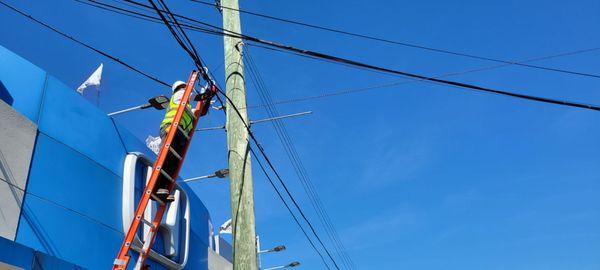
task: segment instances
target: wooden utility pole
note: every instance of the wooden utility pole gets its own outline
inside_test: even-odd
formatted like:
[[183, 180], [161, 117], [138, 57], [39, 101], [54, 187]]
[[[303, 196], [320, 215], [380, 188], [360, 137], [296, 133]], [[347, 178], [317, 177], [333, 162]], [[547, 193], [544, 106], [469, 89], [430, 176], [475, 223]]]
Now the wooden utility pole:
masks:
[[[226, 84], [226, 93], [230, 100], [226, 105], [227, 119], [226, 123], [228, 150], [228, 154], [232, 216], [233, 254], [233, 269], [238, 270], [257, 270], [257, 258], [252, 174], [250, 153], [249, 136], [244, 122], [249, 124], [246, 107], [246, 96], [243, 59], [243, 44], [241, 39], [224, 35], [225, 68]], [[223, 28], [227, 31], [241, 33], [240, 16], [237, 10], [239, 6], [238, 0], [222, 0], [222, 5], [231, 8], [223, 9]]]

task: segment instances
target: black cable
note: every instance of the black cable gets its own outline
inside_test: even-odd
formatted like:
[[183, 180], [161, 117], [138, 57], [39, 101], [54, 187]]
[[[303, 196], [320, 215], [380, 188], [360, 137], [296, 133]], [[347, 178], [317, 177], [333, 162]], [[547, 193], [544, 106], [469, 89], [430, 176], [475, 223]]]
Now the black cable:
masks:
[[152, 0], [148, 0], [156, 11], [160, 18], [167, 27], [170, 32], [180, 46], [190, 57], [191, 58], [198, 69], [202, 69], [200, 64], [197, 62], [199, 61], [197, 56], [194, 52], [190, 50], [184, 42], [179, 36], [173, 27], [173, 26], [167, 19], [156, 5]]
[[309, 242], [311, 246], [317, 253], [328, 270], [330, 268], [326, 262], [324, 258], [308, 235], [308, 234], [301, 224], [300, 222], [287, 203], [269, 175], [265, 169], [264, 166], [256, 154], [253, 148], [250, 147], [251, 154], [255, 159], [261, 169], [261, 170], [273, 188], [284, 205], [291, 214], [292, 218], [301, 230], [304, 235]]
[[[368, 64], [357, 61], [331, 55], [308, 50], [301, 49], [286, 45], [264, 40], [258, 38], [237, 33], [223, 29], [219, 27], [202, 22], [189, 18], [189, 19], [215, 29], [219, 29], [224, 32], [213, 31], [209, 29], [204, 29], [208, 32], [212, 32], [212, 34], [239, 38], [245, 40], [296, 53], [304, 55], [323, 59], [353, 66], [386, 73], [407, 77], [429, 82], [442, 84], [460, 88], [464, 88], [476, 91], [491, 93], [545, 103], [593, 110], [600, 111], [600, 107], [595, 105], [547, 98], [511, 92], [484, 87], [471, 84], [446, 80], [428, 76], [416, 74]], [[130, 3], [137, 3], [137, 2], [129, 0], [123, 0]], [[175, 15], [176, 17], [187, 18], [186, 16]], [[249, 45], [254, 45], [250, 43]]]
[[[358, 93], [376, 89], [387, 88], [417, 82], [421, 82], [421, 80], [416, 79], [412, 79], [376, 85], [333, 91], [325, 91], [325, 93], [289, 99], [274, 101], [272, 105], [277, 105], [301, 102], [335, 96]], [[432, 77], [436, 78], [441, 78], [450, 77], [485, 71], [496, 69], [512, 65], [513, 64], [500, 64], [495, 65], [441, 74]], [[600, 46], [599, 47], [591, 48], [565, 52], [557, 54], [517, 61], [517, 62], [522, 63], [538, 61], [561, 57], [567, 56], [600, 50]], [[260, 45], [252, 44], [252, 46], [268, 50], [295, 55], [309, 58], [315, 60], [320, 60], [331, 63], [337, 63], [335, 62], [329, 61], [313, 57], [302, 55], [292, 52]], [[260, 104], [249, 106], [246, 108], [258, 108], [268, 106], [265, 104]], [[338, 63], [345, 66], [344, 64]]]
[[[329, 216], [324, 208], [320, 199], [297, 152], [292, 140], [287, 131], [283, 122], [279, 120], [275, 120], [271, 122], [298, 177], [312, 205], [319, 217], [339, 257], [348, 269], [352, 269], [353, 264], [335, 229], [331, 223]], [[256, 64], [251, 55], [249, 48], [247, 48], [244, 55], [247, 60], [252, 82], [260, 96], [264, 104], [266, 104], [265, 109], [270, 118], [279, 115], [276, 108], [268, 105], [272, 102], [271, 94], [264, 81]]]
[[[0, 4], [1, 4], [18, 13], [53, 31], [59, 34], [64, 37], [69, 39], [106, 57], [134, 71], [152, 80], [165, 86], [170, 86], [169, 84], [154, 77], [126, 63], [119, 59], [91, 46], [72, 37], [49, 25], [34, 18], [30, 15], [23, 12], [7, 4], [0, 0]], [[319, 252], [319, 256], [323, 257], [322, 256]]]
[[[184, 19], [184, 20], [193, 22], [208, 27], [218, 30], [227, 31], [217, 26], [200, 21], [189, 17], [174, 13], [172, 13], [173, 16], [177, 18]], [[131, 0], [121, 0], [127, 3], [151, 10], [154, 10], [153, 7], [148, 5]], [[167, 12], [164, 10], [158, 10], [161, 12]], [[231, 31], [230, 31], [232, 33], [236, 33]]]
[[183, 36], [189, 47], [187, 48], [191, 48], [194, 54], [199, 61], [199, 55], [195, 47], [177, 20], [173, 15], [173, 14], [163, 0], [158, 0], [158, 1], [161, 5], [163, 8], [171, 18], [175, 25], [179, 31]]
[[[308, 219], [291, 193], [287, 187], [287, 186], [275, 168], [273, 164], [260, 145], [261, 145], [250, 128], [248, 124], [244, 121], [242, 116], [238, 109], [230, 98], [221, 90], [217, 88], [217, 91], [227, 99], [228, 103], [242, 121], [251, 139], [257, 146], [262, 156], [265, 160], [269, 166], [286, 192], [286, 193], [311, 230], [313, 234], [321, 245], [338, 270], [339, 268], [336, 262], [333, 258], [331, 254], [326, 247], [321, 239], [318, 235], [312, 224]], [[223, 103], [220, 104], [224, 105]]]
[[[277, 187], [274, 183], [269, 175], [266, 171], [262, 163], [256, 154], [253, 148], [250, 146], [249, 148], [251, 153], [261, 168], [261, 170], [270, 183], [273, 188], [284, 205], [298, 226], [301, 230], [313, 249], [319, 256], [328, 270], [330, 267], [326, 261], [321, 253], [308, 235], [306, 231], [299, 221], [297, 217], [284, 198], [281, 194]], [[249, 134], [253, 136], [248, 125], [241, 116], [241, 114], [237, 108], [227, 96], [223, 92], [219, 90], [219, 94], [223, 95], [229, 102], [236, 113], [237, 113]], [[257, 147], [264, 157], [264, 150], [259, 143], [257, 143], [255, 139], [254, 141]], [[225, 102], [217, 95], [215, 96], [220, 104], [220, 106], [225, 107]], [[223, 109], [223, 113], [226, 114], [226, 113]]]
[[[263, 155], [263, 157], [277, 176], [281, 184], [284, 188], [287, 194], [296, 207], [298, 211], [309, 226], [312, 232], [323, 248], [337, 269], [339, 269], [338, 265], [331, 255], [329, 251], [323, 243], [310, 222], [303, 212], [283, 181], [279, 175], [275, 170], [273, 165], [264, 152], [264, 150], [259, 147], [259, 149]], [[194, 61], [203, 74], [207, 76], [205, 69], [200, 60], [197, 54], [190, 51], [177, 35], [177, 34], [172, 28], [172, 26], [154, 3], [153, 0], [148, 0], [155, 10], [159, 15], [172, 34], [178, 42], [183, 49], [187, 51], [190, 56]], [[235, 105], [225, 94], [225, 96], [235, 110], [242, 121], [246, 127], [250, 136], [257, 145], [260, 145], [256, 139], [241, 115], [235, 106]], [[168, 9], [164, 3], [163, 4], [167, 13], [171, 13]], [[215, 83], [209, 78], [206, 80], [210, 83]], [[177, 20], [173, 20], [173, 23], [178, 24]], [[222, 93], [222, 90], [217, 88], [218, 91]], [[172, 14], [170, 14], [171, 18], [174, 18]], [[182, 32], [183, 30], [180, 28]]]
[[[271, 42], [258, 40], [260, 43], [287, 50], [307, 55], [330, 60], [341, 63], [348, 64], [354, 66], [398, 75], [430, 82], [443, 84], [446, 85], [478, 91], [491, 93], [529, 100], [559, 105], [600, 111], [600, 107], [593, 105], [559, 100], [517, 93], [489, 88], [466, 83], [458, 82], [421, 75], [377, 66], [343, 58], [316, 52], [307, 50], [300, 49], [285, 45], [278, 44]], [[255, 41], [254, 38], [248, 38], [248, 40]]]
[[147, 73], [107, 53], [77, 39], [61, 31], [56, 28], [45, 23], [18, 9], [0, 0], [0, 4], [23, 16], [24, 16], [50, 30], [89, 49], [109, 59], [118, 63], [139, 74], [156, 82], [165, 86], [169, 86], [171, 85], [159, 79], [154, 76]]
[[[457, 73], [458, 74], [464, 74], [503, 67], [518, 64], [523, 64], [529, 62], [548, 59], [568, 55], [586, 52], [597, 51], [600, 47], [587, 49], [544, 57], [536, 58], [524, 61], [512, 61], [505, 64], [491, 66]], [[404, 82], [400, 83], [395, 83], [383, 86], [377, 86], [360, 88], [355, 90], [347, 90], [331, 93], [288, 100], [281, 101], [277, 101], [276, 104], [280, 104], [289, 103], [313, 99], [344, 94], [357, 92], [361, 92], [366, 90], [392, 86], [399, 84], [403, 84]], [[157, 20], [156, 18], [142, 14], [112, 6], [112, 7], [133, 14], [125, 14], [116, 10], [112, 10], [100, 7], [100, 8], [118, 13], [124, 15], [129, 16], [148, 21], [155, 22], [153, 19]], [[269, 47], [262, 46], [254, 44], [249, 45], [266, 49], [289, 53], [300, 56], [307, 57], [313, 59], [320, 59], [328, 62], [337, 63], [345, 65], [350, 65], [303, 54], [291, 51]], [[180, 24], [185, 28], [194, 31], [199, 31], [199, 32], [222, 36], [222, 33], [207, 29], [187, 24]], [[187, 17], [175, 14], [175, 17], [184, 18], [198, 22], [198, 21]], [[147, 6], [134, 1], [126, 0], [125, 1], [146, 7]], [[432, 76], [432, 78], [437, 78], [449, 76], [455, 76], [453, 75]], [[93, 0], [86, 0], [99, 4], [111, 6], [107, 4], [97, 2]], [[257, 105], [255, 106], [249, 106], [248, 108], [260, 107], [264, 105]], [[208, 25], [212, 28], [217, 26]], [[143, 17], [135, 16], [137, 15], [141, 15]], [[75, 0], [79, 2], [82, 0]]]
[[[543, 70], [563, 73], [595, 78], [600, 78], [600, 75], [586, 73], [566, 70], [562, 69], [539, 66], [498, 59], [453, 51], [404, 42], [370, 36], [332, 28], [307, 23], [268, 15], [245, 10], [222, 6], [218, 6], [224, 9], [233, 10], [242, 13], [273, 20], [302, 26], [326, 31], [350, 36], [382, 42], [390, 44], [398, 45], [446, 54], [482, 60], [514, 65]], [[193, 2], [216, 7], [216, 4], [199, 0], [190, 0]]]

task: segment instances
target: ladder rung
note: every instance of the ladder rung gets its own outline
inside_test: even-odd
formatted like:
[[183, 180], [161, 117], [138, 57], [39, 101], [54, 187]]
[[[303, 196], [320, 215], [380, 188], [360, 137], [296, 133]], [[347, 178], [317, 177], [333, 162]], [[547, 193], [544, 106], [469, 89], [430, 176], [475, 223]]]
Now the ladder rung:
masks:
[[166, 203], [162, 201], [156, 194], [152, 193], [150, 195], [155, 201], [161, 205], [163, 205]]
[[186, 111], [192, 118], [193, 119], [195, 120], [196, 119], [195, 114], [191, 111], [193, 110], [189, 109], [186, 105], [185, 109]]
[[[132, 258], [130, 252], [135, 252], [139, 253], [134, 267], [135, 269], [150, 268], [145, 263], [149, 255], [152, 251], [152, 245], [159, 233], [160, 225], [158, 224], [163, 218], [166, 205], [171, 202], [170, 198], [174, 197], [173, 194], [163, 194], [159, 195], [155, 193], [158, 189], [165, 188], [163, 184], [167, 184], [162, 177], [171, 182], [168, 186], [172, 189], [175, 185], [176, 177], [191, 139], [194, 129], [199, 117], [205, 115], [208, 107], [203, 104], [197, 104], [195, 105], [203, 110], [193, 114], [194, 110], [188, 105], [188, 100], [194, 85], [198, 79], [199, 71], [193, 71], [189, 78], [185, 92], [185, 98], [186, 102], [179, 104], [184, 108], [179, 108], [177, 113], [186, 113], [190, 115], [194, 122], [181, 126], [181, 120], [187, 122], [190, 118], [181, 119], [182, 115], [171, 123], [168, 135], [169, 140], [165, 142], [167, 150], [161, 147], [158, 160], [151, 170], [158, 170], [160, 174], [153, 171], [151, 181], [153, 185], [147, 185], [144, 191], [144, 204], [147, 205], [149, 197], [163, 208], [155, 213], [156, 216], [152, 219], [145, 219], [142, 214], [137, 215], [132, 222], [119, 251], [119, 255], [114, 261], [113, 269], [123, 270], [132, 269], [127, 267]], [[132, 245], [138, 234], [140, 225], [142, 226], [144, 230], [149, 229], [144, 237], [142, 242], [137, 245]], [[175, 143], [176, 147], [172, 148], [172, 142], [174, 138], [183, 140], [182, 136], [188, 140], [184, 143]], [[171, 155], [178, 159], [176, 162], [167, 155]], [[210, 99], [201, 99], [201, 102], [208, 102]], [[136, 211], [146, 210], [138, 208]], [[168, 166], [163, 169], [163, 165]], [[147, 224], [151, 228], [145, 227]], [[186, 131], [189, 127], [190, 131]], [[174, 130], [174, 125], [177, 130]], [[140, 220], [144, 225], [141, 225]]]
[[130, 249], [139, 253], [144, 253], [143, 249], [137, 246], [133, 245], [131, 245]]
[[176, 150], [171, 147], [169, 147], [169, 149], [170, 153], [174, 155], [177, 159], [181, 160], [182, 158], [180, 154], [175, 151]]
[[175, 180], [165, 171], [161, 169], [160, 168], [160, 173], [165, 177], [171, 182], [175, 182]]
[[181, 125], [178, 125], [177, 128], [180, 133], [188, 140], [190, 139], [189, 135], [181, 128]]
[[126, 262], [125, 260], [121, 259], [115, 259], [114, 261], [114, 265], [125, 266]]
[[157, 228], [156, 227], [153, 223], [143, 218], [141, 218], [141, 221], [145, 224], [149, 226], [153, 229]]

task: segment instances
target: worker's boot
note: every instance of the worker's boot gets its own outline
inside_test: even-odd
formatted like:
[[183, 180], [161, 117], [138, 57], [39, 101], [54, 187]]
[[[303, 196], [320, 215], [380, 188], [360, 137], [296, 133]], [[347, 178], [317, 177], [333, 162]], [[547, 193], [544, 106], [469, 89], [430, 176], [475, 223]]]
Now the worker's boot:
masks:
[[159, 188], [153, 193], [157, 196], [155, 200], [155, 197], [151, 197], [151, 199], [156, 201], [156, 200], [157, 199], [161, 201], [165, 201], [167, 199], [165, 198], [169, 196], [169, 191], [167, 189], [163, 188]]
[[157, 197], [166, 202], [173, 202], [175, 199], [174, 195], [170, 194], [168, 190], [169, 189], [161, 188], [156, 191], [156, 193]]
[[156, 195], [160, 197], [163, 197], [169, 195], [169, 193], [168, 189], [164, 188], [160, 188], [156, 191]]

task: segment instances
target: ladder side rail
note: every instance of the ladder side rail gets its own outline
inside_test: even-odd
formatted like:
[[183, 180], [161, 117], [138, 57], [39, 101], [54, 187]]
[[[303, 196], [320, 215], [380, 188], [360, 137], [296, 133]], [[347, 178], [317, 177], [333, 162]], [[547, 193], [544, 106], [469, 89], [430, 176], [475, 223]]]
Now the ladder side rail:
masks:
[[[146, 186], [138, 204], [132, 223], [129, 228], [115, 261], [121, 262], [119, 264], [115, 263], [112, 269], [126, 269], [130, 259], [128, 253], [131, 247], [134, 238], [137, 233], [144, 212], [150, 200], [151, 195], [157, 180], [160, 175], [161, 168], [168, 154], [168, 148], [163, 147], [160, 151], [157, 159], [153, 167], [151, 177]], [[165, 139], [164, 145], [170, 145], [177, 131], [177, 127], [182, 116], [189, 101], [189, 96], [198, 78], [198, 71], [193, 71], [190, 75], [184, 94], [168, 133]], [[177, 175], [182, 162], [181, 160], [176, 173]], [[151, 240], [152, 242], [155, 237], [155, 233]], [[167, 205], [163, 204], [160, 208]], [[171, 189], [172, 191], [172, 185], [170, 185]], [[189, 140], [187, 144], [189, 146]]]
[[[151, 229], [153, 232], [152, 236], [144, 246], [143, 253], [138, 258], [136, 265], [143, 265], [148, 256], [156, 238], [156, 234], [168, 205], [164, 204], [159, 206], [152, 222], [152, 227]], [[191, 93], [194, 88], [194, 82], [193, 84], [191, 75], [189, 80], [178, 108], [174, 120], [180, 120], [184, 113], [186, 112]], [[177, 179], [188, 149], [190, 145], [193, 134], [199, 119], [199, 111], [194, 112], [194, 118], [192, 126], [192, 129], [188, 135], [190, 139], [187, 141], [180, 154], [182, 158], [177, 167], [172, 175], [173, 179]], [[168, 187], [169, 193], [172, 193], [176, 184], [175, 182], [171, 182]], [[165, 143], [161, 151], [168, 151], [170, 145]], [[196, 108], [202, 108], [203, 101], [196, 103]], [[175, 124], [173, 124], [169, 133], [174, 130], [176, 131]], [[172, 139], [167, 141], [171, 143]], [[195, 77], [193, 81], [195, 82]]]
[[[192, 129], [190, 132], [189, 137], [192, 138], [194, 132], [200, 117], [200, 113], [209, 100], [205, 99], [204, 100], [198, 101], [195, 107], [195, 111], [194, 113], [195, 117], [193, 121]], [[152, 222], [153, 225], [151, 229], [158, 230], [159, 226], [162, 221], [163, 216], [166, 211], [167, 206], [165, 204], [159, 206]], [[148, 240], [149, 241], [147, 249], [144, 249], [142, 254], [138, 258], [136, 265], [143, 265], [144, 261], [146, 260], [152, 246], [156, 237], [156, 231], [154, 231], [153, 237]], [[184, 160], [191, 141], [188, 141], [180, 154]], [[176, 179], [181, 168], [184, 162], [180, 162], [173, 176]], [[177, 183], [173, 182], [168, 186], [169, 193], [171, 193], [175, 187]], [[189, 98], [190, 91], [189, 93], [186, 88], [185, 95]], [[168, 149], [167, 145], [163, 146]], [[185, 108], [185, 106], [180, 106], [180, 108], [183, 107]], [[182, 98], [182, 105], [184, 100]]]

